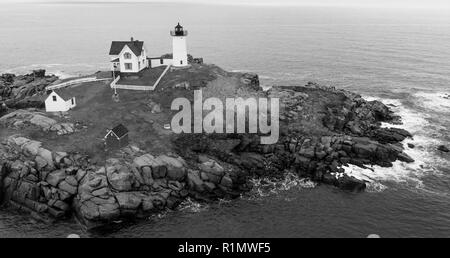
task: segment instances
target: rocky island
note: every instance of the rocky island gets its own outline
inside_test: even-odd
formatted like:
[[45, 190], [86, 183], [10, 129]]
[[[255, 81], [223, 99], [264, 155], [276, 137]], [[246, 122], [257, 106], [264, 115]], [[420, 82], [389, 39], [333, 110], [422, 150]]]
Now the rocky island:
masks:
[[[2, 205], [22, 210], [45, 222], [74, 217], [89, 229], [127, 218], [140, 218], [169, 209], [175, 209], [187, 197], [207, 202], [223, 198], [234, 199], [252, 188], [250, 179], [257, 177], [282, 177], [289, 171], [319, 183], [332, 185], [347, 191], [364, 191], [366, 183], [346, 174], [344, 166], [350, 164], [362, 167], [374, 165], [390, 167], [394, 161], [414, 162], [403, 150], [401, 142], [412, 134], [402, 129], [381, 127], [381, 123], [401, 123], [401, 119], [380, 101], [366, 101], [358, 94], [313, 83], [295, 87], [274, 87], [266, 91], [262, 90], [257, 74], [227, 72], [215, 65], [193, 64], [189, 68], [170, 71], [155, 91], [147, 93], [123, 90], [119, 92], [120, 98], [118, 102], [111, 99], [112, 91], [107, 82], [90, 82], [64, 89], [77, 98], [78, 106], [69, 112], [59, 113], [45, 113], [43, 102], [45, 87], [58, 80], [55, 76], [46, 76], [44, 71], [18, 76], [7, 74], [0, 77], [0, 100], [3, 104], [0, 113], [0, 201]], [[170, 108], [171, 100], [181, 96], [193, 100], [193, 90], [201, 89], [204, 95], [221, 98], [232, 97], [264, 97], [280, 99], [280, 139], [275, 145], [260, 145], [260, 135], [242, 134], [175, 134], [163, 128], [174, 113]], [[125, 123], [130, 131], [130, 145], [115, 152], [105, 151], [102, 141], [106, 130], [117, 123]]]

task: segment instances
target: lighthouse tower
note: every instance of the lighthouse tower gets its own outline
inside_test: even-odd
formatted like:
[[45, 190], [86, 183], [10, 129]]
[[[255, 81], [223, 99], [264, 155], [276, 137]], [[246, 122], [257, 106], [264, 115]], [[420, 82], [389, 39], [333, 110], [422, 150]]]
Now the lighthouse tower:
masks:
[[187, 45], [186, 40], [188, 33], [188, 31], [183, 29], [183, 27], [178, 23], [174, 30], [170, 32], [173, 40], [173, 66], [176, 67], [184, 67], [188, 66], [187, 51]]

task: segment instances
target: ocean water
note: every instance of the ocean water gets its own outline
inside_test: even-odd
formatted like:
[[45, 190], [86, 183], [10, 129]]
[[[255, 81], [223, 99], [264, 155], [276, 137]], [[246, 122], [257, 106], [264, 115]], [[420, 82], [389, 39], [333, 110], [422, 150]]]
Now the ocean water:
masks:
[[[264, 86], [281, 85], [303, 85], [309, 80], [358, 92], [368, 99], [378, 99], [391, 106], [393, 110], [403, 117], [404, 124], [399, 126], [414, 133], [414, 138], [405, 142], [406, 152], [417, 161], [412, 164], [396, 162], [392, 168], [374, 167], [368, 171], [353, 167], [347, 168], [348, 173], [370, 182], [368, 191], [360, 194], [346, 193], [332, 187], [316, 185], [290, 175], [278, 182], [255, 180], [256, 189], [237, 200], [206, 205], [187, 200], [179, 210], [151, 217], [144, 221], [99, 232], [85, 232], [76, 223], [64, 222], [53, 225], [44, 225], [16, 212], [0, 210], [0, 237], [37, 237], [52, 236], [63, 237], [74, 232], [85, 237], [362, 237], [376, 233], [384, 237], [450, 237], [450, 155], [437, 151], [438, 144], [450, 145], [450, 100], [443, 97], [450, 92], [450, 13], [446, 11], [417, 10], [295, 7], [261, 7], [154, 4], [0, 4], [0, 72], [26, 72], [41, 67], [66, 78], [108, 68], [108, 53], [110, 40], [126, 40], [130, 37], [145, 41], [148, 52], [154, 57], [171, 51], [169, 31], [179, 21], [189, 30], [188, 47], [190, 53], [229, 70], [257, 72]], [[413, 143], [417, 148], [409, 149], [406, 143]]]

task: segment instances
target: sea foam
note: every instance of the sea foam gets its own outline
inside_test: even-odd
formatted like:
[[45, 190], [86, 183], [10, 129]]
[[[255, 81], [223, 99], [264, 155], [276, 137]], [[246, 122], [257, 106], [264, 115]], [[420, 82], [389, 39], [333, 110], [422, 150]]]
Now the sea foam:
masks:
[[[373, 191], [375, 192], [384, 191], [387, 187], [384, 182], [394, 182], [418, 189], [426, 190], [422, 179], [426, 176], [433, 175], [439, 176], [443, 174], [439, 169], [439, 167], [450, 165], [449, 161], [435, 154], [436, 145], [443, 144], [441, 140], [430, 137], [429, 128], [430, 124], [426, 118], [430, 118], [427, 114], [419, 113], [405, 107], [399, 99], [387, 99], [365, 98], [369, 100], [378, 100], [391, 107], [394, 112], [402, 117], [403, 124], [397, 125], [387, 123], [383, 123], [381, 127], [391, 127], [405, 129], [413, 134], [413, 139], [409, 138], [402, 142], [406, 154], [414, 159], [415, 163], [409, 163], [398, 161], [394, 162], [392, 167], [388, 168], [377, 166], [372, 166], [366, 169], [351, 165], [344, 167], [346, 174], [353, 176], [358, 179], [368, 181], [368, 191]], [[414, 145], [414, 149], [409, 147], [410, 143]]]
[[422, 92], [418, 92], [413, 95], [418, 99], [419, 99], [422, 106], [426, 108], [437, 112], [450, 113], [450, 92], [448, 93], [440, 92], [434, 93]]

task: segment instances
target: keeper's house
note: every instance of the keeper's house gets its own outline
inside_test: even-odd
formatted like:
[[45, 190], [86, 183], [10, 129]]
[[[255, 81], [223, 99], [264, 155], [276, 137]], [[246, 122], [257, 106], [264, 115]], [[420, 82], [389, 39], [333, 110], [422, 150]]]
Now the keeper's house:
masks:
[[112, 150], [119, 149], [125, 147], [129, 144], [128, 134], [129, 132], [127, 128], [124, 125], [120, 124], [119, 125], [110, 130], [107, 131], [107, 133], [104, 138], [105, 144], [105, 148], [108, 150]]
[[62, 91], [58, 91], [54, 90], [48, 96], [45, 101], [45, 104], [46, 112], [64, 112], [68, 111], [73, 108], [76, 107], [76, 101], [75, 97], [72, 97], [66, 94]]
[[111, 69], [116, 72], [125, 73], [137, 73], [144, 69], [148, 67], [148, 63], [146, 50], [144, 46], [144, 42], [142, 41], [134, 40], [132, 37], [130, 41], [112, 41], [109, 54], [111, 59]]

